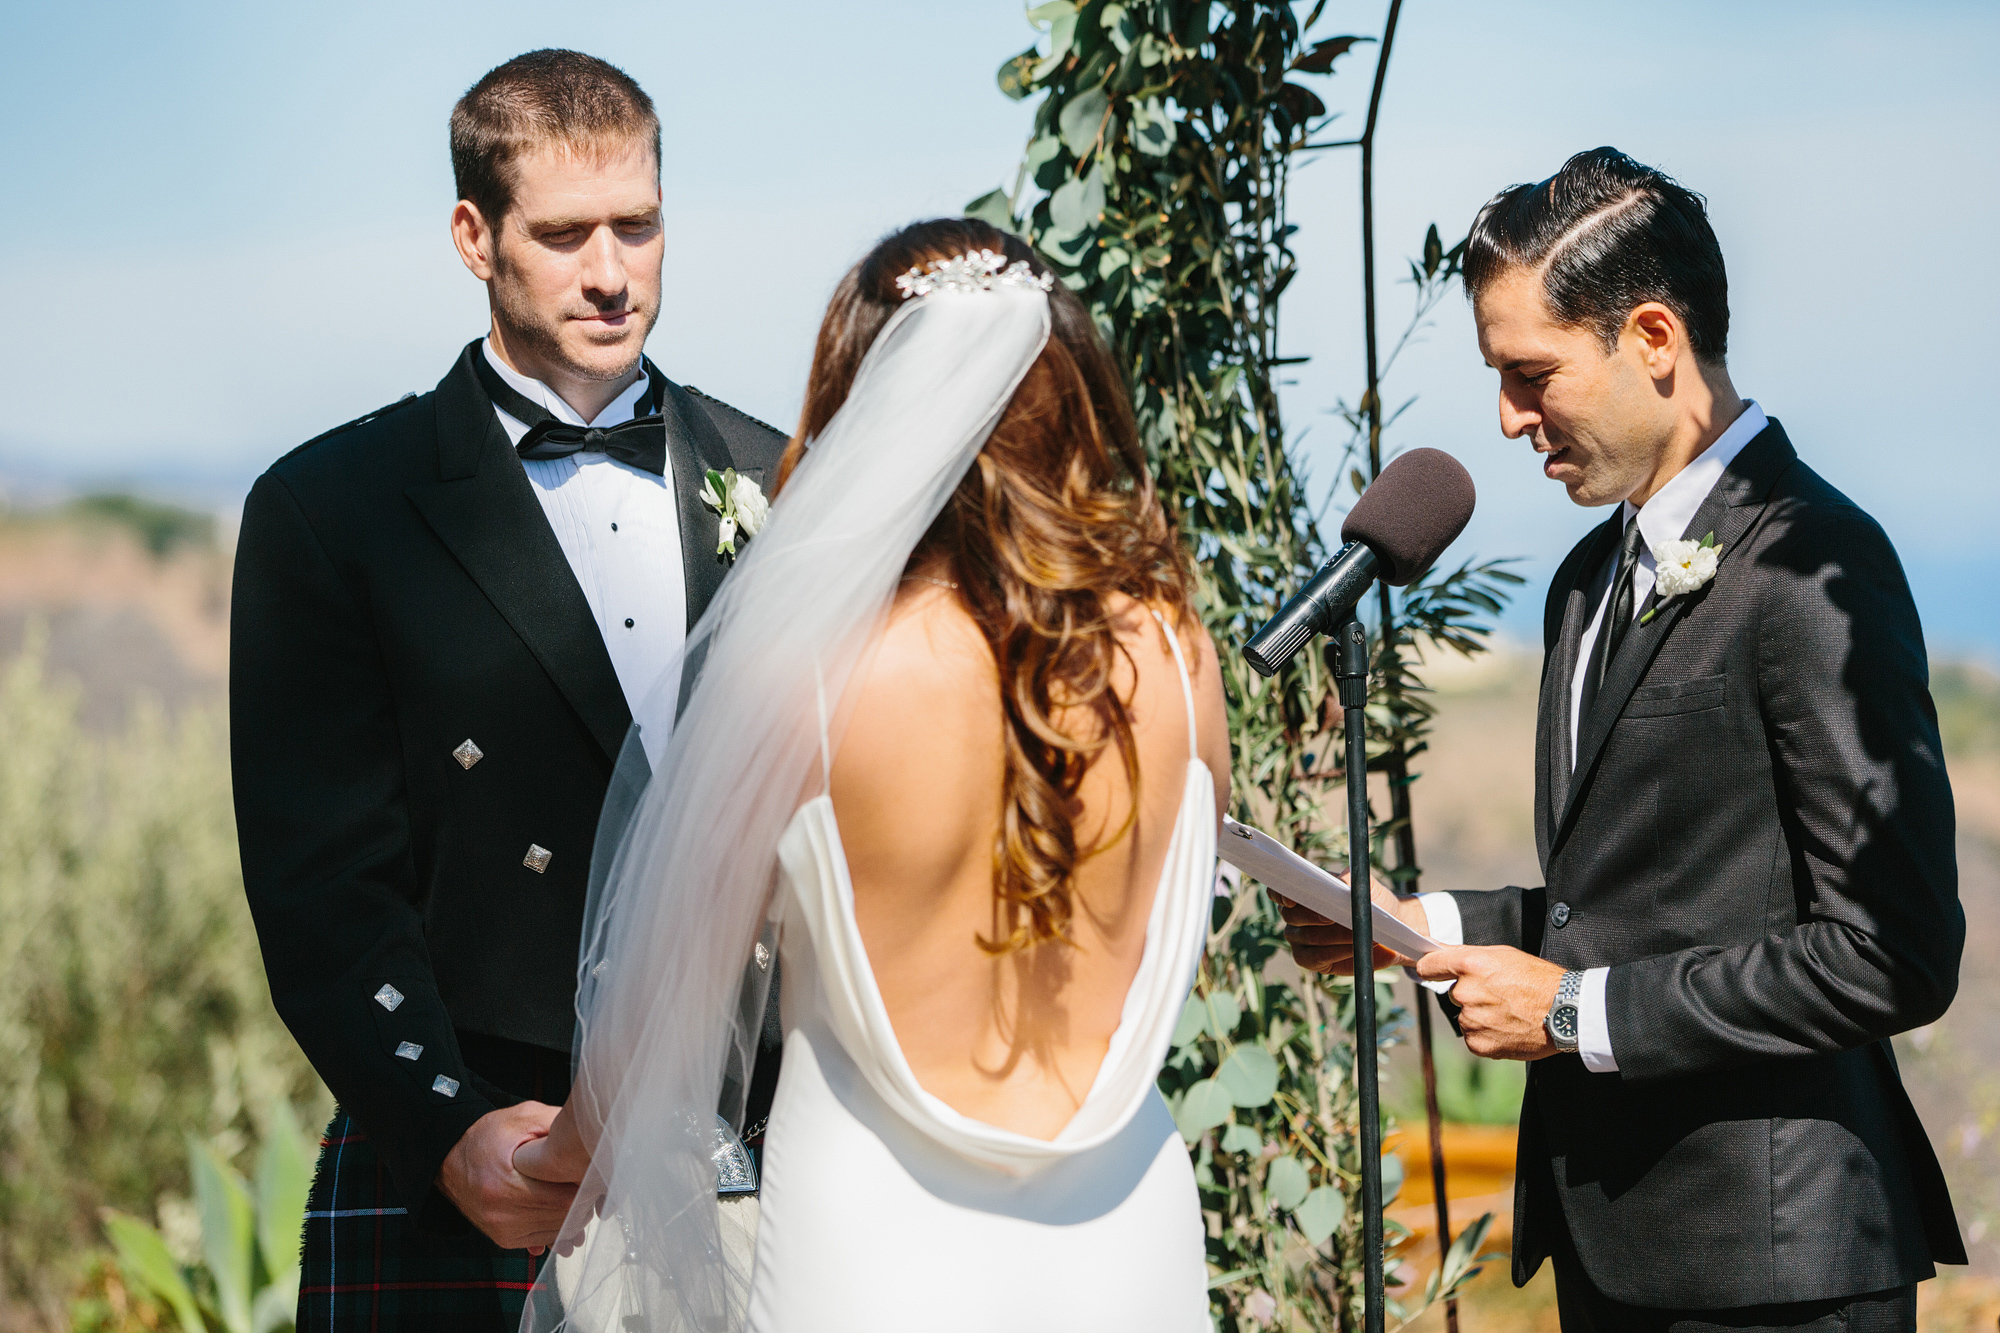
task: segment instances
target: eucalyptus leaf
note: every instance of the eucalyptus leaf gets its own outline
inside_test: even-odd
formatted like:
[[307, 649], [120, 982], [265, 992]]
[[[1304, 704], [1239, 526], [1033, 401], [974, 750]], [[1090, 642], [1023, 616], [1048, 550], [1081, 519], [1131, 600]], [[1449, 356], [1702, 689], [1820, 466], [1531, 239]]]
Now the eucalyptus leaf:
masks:
[[1057, 229], [1068, 234], [1081, 234], [1096, 227], [1104, 210], [1106, 194], [1101, 171], [1094, 169], [1087, 177], [1070, 180], [1052, 194], [1049, 203], [1051, 219]]
[[1172, 1040], [1172, 1046], [1176, 1049], [1186, 1046], [1201, 1036], [1205, 1030], [1207, 1015], [1206, 1005], [1199, 995], [1190, 995], [1185, 1003]]
[[1175, 127], [1159, 98], [1153, 97], [1134, 105], [1131, 137], [1133, 144], [1143, 152], [1153, 156], [1164, 156], [1169, 153], [1175, 141]]
[[1026, 97], [1033, 89], [1034, 72], [1041, 60], [1039, 50], [1032, 46], [1023, 52], [1004, 61], [997, 71], [996, 81], [1000, 91], [1011, 99], [1018, 101]]
[[984, 221], [1004, 231], [1016, 232], [1019, 226], [1011, 211], [1011, 201], [1005, 188], [997, 188], [967, 204], [964, 215]]
[[1314, 1246], [1321, 1244], [1340, 1227], [1346, 1216], [1346, 1201], [1339, 1191], [1329, 1186], [1321, 1186], [1311, 1191], [1294, 1212], [1294, 1217], [1307, 1242]]
[[1207, 1079], [1194, 1084], [1183, 1097], [1176, 1115], [1177, 1124], [1184, 1139], [1192, 1143], [1208, 1130], [1227, 1121], [1232, 1113], [1232, 1103], [1228, 1093], [1216, 1079]]
[[1214, 990], [1206, 997], [1205, 1010], [1211, 1035], [1219, 1039], [1228, 1039], [1240, 1022], [1243, 1009], [1233, 993], [1226, 990]]
[[1279, 1077], [1279, 1067], [1274, 1057], [1261, 1047], [1239, 1046], [1223, 1062], [1216, 1077], [1228, 1091], [1235, 1106], [1254, 1108], [1267, 1105], [1275, 1095]]
[[1052, 13], [1050, 21], [1051, 53], [1037, 64], [1029, 78], [1038, 84], [1061, 67], [1070, 54], [1074, 39], [1078, 16], [1074, 6], [1064, 1], [1060, 4], [1043, 5], [1036, 11], [1030, 11], [1030, 17], [1041, 11], [1061, 11]]
[[[1088, 231], [1078, 232], [1046, 231], [1037, 238], [1040, 247], [1044, 252], [1070, 266], [1080, 265], [1094, 242], [1092, 233]], [[1065, 277], [1066, 285], [1071, 285], [1069, 278]]]
[[1293, 59], [1291, 69], [1310, 74], [1328, 74], [1335, 60], [1360, 42], [1374, 39], [1351, 36], [1342, 36], [1323, 40], [1315, 44], [1311, 50]]
[[1038, 176], [1044, 166], [1057, 158], [1062, 150], [1062, 142], [1059, 136], [1052, 134], [1044, 134], [1036, 137], [1030, 144], [1024, 156], [1024, 168], [1031, 178]]
[[1059, 114], [1058, 123], [1063, 144], [1080, 159], [1089, 151], [1096, 140], [1109, 108], [1109, 100], [1102, 88], [1089, 88], [1069, 99]]
[[1228, 1126], [1221, 1139], [1221, 1150], [1228, 1153], [1256, 1154], [1262, 1151], [1264, 1140], [1254, 1127], [1239, 1122]]
[[1399, 1193], [1405, 1178], [1405, 1168], [1400, 1156], [1392, 1152], [1384, 1154], [1381, 1160], [1381, 1191], [1382, 1203], [1385, 1208], [1391, 1205]]
[[1277, 100], [1297, 125], [1303, 126], [1309, 121], [1325, 115], [1327, 111], [1325, 104], [1316, 94], [1300, 85], [1287, 83], [1279, 89]]
[[143, 1222], [115, 1210], [105, 1209], [103, 1217], [106, 1232], [118, 1257], [120, 1269], [129, 1284], [153, 1296], [170, 1307], [183, 1333], [208, 1333], [199, 1313], [193, 1292], [159, 1234]]
[[1138, 30], [1129, 15], [1126, 4], [1110, 3], [1104, 6], [1100, 16], [1100, 22], [1120, 55], [1126, 55], [1131, 49]]
[[1297, 1209], [1308, 1195], [1310, 1188], [1310, 1176], [1306, 1167], [1294, 1155], [1284, 1155], [1273, 1160], [1268, 1169], [1265, 1182], [1265, 1193], [1278, 1207], [1288, 1210]]

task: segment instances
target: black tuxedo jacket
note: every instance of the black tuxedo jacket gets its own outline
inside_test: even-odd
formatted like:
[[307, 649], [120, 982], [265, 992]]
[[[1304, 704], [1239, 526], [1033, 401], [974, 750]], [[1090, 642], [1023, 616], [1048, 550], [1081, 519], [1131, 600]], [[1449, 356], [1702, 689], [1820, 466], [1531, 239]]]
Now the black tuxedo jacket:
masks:
[[1629, 630], [1579, 734], [1571, 772], [1570, 699], [1580, 637], [1604, 591], [1621, 532], [1618, 515], [1584, 539], [1560, 567], [1548, 596], [1538, 738], [1536, 828], [1546, 887], [1455, 894], [1469, 944], [1510, 944], [1575, 969], [1609, 965], [1606, 1012], [1618, 1073], [1590, 1074], [1575, 1054], [1532, 1063], [1519, 1139], [1513, 1277], [1524, 1284], [1548, 1254], [1553, 1229], [1566, 1224], [1590, 1279], [1613, 1299], [1638, 1306], [1708, 1308], [1823, 1299], [1897, 1287], [1966, 1260], [1937, 1159], [1901, 1085], [1888, 1038], [1939, 1017], [1955, 993], [1964, 922], [1957, 895], [1953, 813], [1917, 615], [1897, 556], [1878, 524], [1804, 465], [1775, 421], [1742, 450], [1683, 535], [1714, 533], [1723, 553], [1715, 579]]
[[[377, 1143], [397, 1194], [430, 1227], [464, 1225], [432, 1185], [444, 1156], [477, 1118], [530, 1092], [504, 1070], [523, 1050], [548, 1052], [561, 1077], [543, 1099], [559, 1100], [567, 1079], [582, 910], [601, 804], [631, 721], [626, 700], [584, 596], [474, 370], [475, 341], [432, 394], [413, 396], [309, 442], [278, 461], [255, 483], [244, 510], [235, 569], [230, 680], [233, 781], [244, 877], [277, 1009], [328, 1086]], [[700, 616], [727, 569], [715, 553], [717, 518], [698, 501], [704, 467], [764, 476], [786, 443], [780, 432], [671, 383], [664, 412], [679, 512], [689, 623]], [[469, 740], [481, 754], [468, 768], [453, 753]], [[550, 853], [541, 871], [526, 864], [532, 844]]]

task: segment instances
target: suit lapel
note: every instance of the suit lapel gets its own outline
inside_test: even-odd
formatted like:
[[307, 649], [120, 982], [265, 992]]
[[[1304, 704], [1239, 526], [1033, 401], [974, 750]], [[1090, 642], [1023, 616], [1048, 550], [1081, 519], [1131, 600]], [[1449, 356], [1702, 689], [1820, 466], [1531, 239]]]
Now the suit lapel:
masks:
[[729, 568], [716, 550], [719, 518], [700, 501], [706, 470], [724, 471], [733, 465], [726, 445], [706, 414], [684, 389], [665, 378], [648, 362], [667, 435], [667, 456], [673, 473], [682, 547], [689, 631], [693, 630]]
[[441, 540], [533, 654], [612, 761], [616, 759], [630, 724], [628, 706], [589, 605], [471, 366], [480, 344], [475, 340], [437, 389], [439, 482], [409, 487], [405, 492]]
[[1537, 759], [1537, 842], [1544, 868], [1553, 849], [1557, 814], [1565, 808], [1571, 780], [1571, 700], [1580, 651], [1580, 639], [1592, 613], [1594, 576], [1602, 572], [1621, 534], [1617, 509], [1570, 560], [1568, 569], [1560, 573], [1545, 623], [1546, 662], [1539, 704]]
[[[1647, 624], [1634, 624], [1607, 670], [1598, 696], [1581, 726], [1576, 763], [1553, 842], [1558, 846], [1572, 823], [1599, 757], [1620, 715], [1676, 623], [1707, 591], [1703, 589], [1659, 603], [1657, 612]], [[1774, 481], [1797, 457], [1781, 427], [1774, 421], [1744, 447], [1683, 531], [1683, 540], [1697, 540], [1712, 531], [1721, 550], [1720, 561], [1725, 567], [1739, 542], [1755, 522]]]

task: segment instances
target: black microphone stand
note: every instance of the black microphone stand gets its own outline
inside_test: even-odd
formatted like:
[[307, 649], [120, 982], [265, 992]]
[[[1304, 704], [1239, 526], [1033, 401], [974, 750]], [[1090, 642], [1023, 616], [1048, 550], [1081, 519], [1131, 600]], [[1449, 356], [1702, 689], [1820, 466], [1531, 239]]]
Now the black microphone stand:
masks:
[[1355, 1013], [1355, 1073], [1359, 1097], [1361, 1202], [1363, 1216], [1365, 1333], [1385, 1333], [1385, 1305], [1381, 1164], [1382, 1150], [1377, 1061], [1377, 1015], [1373, 965], [1373, 933], [1370, 864], [1371, 837], [1368, 800], [1365, 712], [1370, 683], [1366, 627], [1351, 609], [1334, 627], [1329, 653], [1343, 714], [1348, 812], [1350, 909], [1353, 941]]

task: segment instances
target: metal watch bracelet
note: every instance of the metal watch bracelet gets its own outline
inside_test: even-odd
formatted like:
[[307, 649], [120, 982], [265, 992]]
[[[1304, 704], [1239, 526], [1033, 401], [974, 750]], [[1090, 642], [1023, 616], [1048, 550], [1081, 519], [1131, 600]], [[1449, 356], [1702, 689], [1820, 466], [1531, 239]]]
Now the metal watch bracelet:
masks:
[[1544, 1027], [1560, 1053], [1575, 1053], [1579, 1046], [1579, 1002], [1583, 977], [1582, 970], [1567, 970], [1561, 978], [1556, 995], [1546, 1016]]

